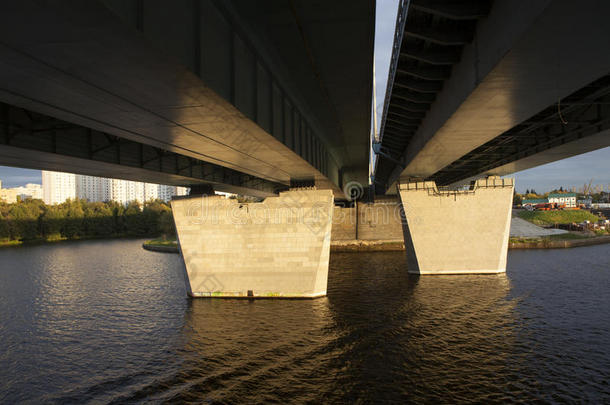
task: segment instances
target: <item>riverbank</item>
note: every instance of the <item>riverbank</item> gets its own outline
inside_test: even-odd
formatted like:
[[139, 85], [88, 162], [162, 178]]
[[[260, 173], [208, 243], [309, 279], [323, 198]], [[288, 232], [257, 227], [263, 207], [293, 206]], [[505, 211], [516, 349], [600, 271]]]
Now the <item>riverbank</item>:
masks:
[[[567, 248], [587, 246], [610, 243], [610, 236], [598, 236], [596, 237], [562, 238], [533, 238], [529, 239], [525, 238], [512, 238], [509, 242], [509, 249], [548, 249]], [[570, 236], [574, 234], [566, 234]]]
[[[372, 241], [362, 240], [341, 240], [337, 241], [331, 242], [331, 252], [359, 252], [382, 251], [402, 251], [405, 249], [403, 240], [376, 240]], [[179, 251], [175, 240], [150, 240], [143, 243], [142, 247], [147, 250], [164, 253], [178, 253]]]
[[[568, 233], [570, 234], [554, 235], [549, 237], [531, 238], [516, 238], [510, 237], [508, 249], [546, 249], [567, 248], [596, 245], [606, 243], [610, 243], [610, 236], [603, 236], [591, 237]], [[373, 241], [361, 240], [344, 240], [331, 242], [331, 252], [361, 252], [404, 251], [405, 249], [403, 240], [377, 240]], [[147, 250], [164, 253], [179, 253], [176, 240], [151, 240], [143, 243], [142, 247]]]
[[[114, 235], [112, 236], [94, 236], [70, 238], [61, 237], [53, 238], [36, 239], [26, 240], [6, 240], [0, 241], [0, 248], [15, 247], [22, 246], [22, 247], [39, 245], [44, 244], [53, 244], [63, 242], [73, 242], [97, 240], [125, 240], [142, 239], [144, 236], [130, 235]], [[174, 247], [175, 245], [175, 241], [173, 241]]]
[[[331, 242], [331, 252], [360, 252], [383, 251], [404, 251], [404, 242], [401, 240], [378, 240], [374, 241], [354, 240], [350, 240], [348, 241], [339, 241]], [[146, 250], [163, 253], [179, 253], [176, 241], [167, 241], [151, 240], [143, 243], [142, 246]]]
[[141, 246], [146, 250], [164, 253], [179, 253], [177, 243], [175, 239], [155, 239], [146, 241]]

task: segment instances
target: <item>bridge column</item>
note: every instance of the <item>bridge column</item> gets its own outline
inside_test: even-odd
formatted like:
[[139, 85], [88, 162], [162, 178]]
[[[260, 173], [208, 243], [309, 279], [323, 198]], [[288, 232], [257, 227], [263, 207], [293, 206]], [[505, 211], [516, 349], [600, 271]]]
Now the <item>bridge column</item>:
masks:
[[332, 190], [298, 189], [280, 193], [278, 197], [270, 197], [259, 203], [240, 203], [235, 199], [228, 199], [222, 196], [191, 196], [173, 199], [171, 203], [181, 252], [187, 271], [189, 294], [194, 297], [263, 297], [312, 298], [326, 295], [331, 230], [334, 199]]
[[470, 274], [501, 273], [506, 271], [507, 254], [514, 183], [513, 179], [502, 179], [496, 176], [478, 180], [468, 190], [458, 191], [449, 191], [439, 190], [434, 182], [412, 182], [399, 184], [398, 191], [404, 210], [403, 229], [409, 272], [419, 274]]

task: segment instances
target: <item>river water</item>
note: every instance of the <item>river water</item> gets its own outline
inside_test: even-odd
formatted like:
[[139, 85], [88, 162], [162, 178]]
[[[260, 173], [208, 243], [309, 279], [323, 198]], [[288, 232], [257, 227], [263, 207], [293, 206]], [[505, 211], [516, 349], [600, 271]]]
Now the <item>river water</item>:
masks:
[[143, 251], [139, 240], [115, 240], [60, 243], [0, 249], [0, 402], [124, 403], [189, 401], [195, 403], [331, 402], [335, 403], [497, 401], [610, 402], [610, 245], [558, 250], [510, 251], [507, 275], [414, 277], [406, 274], [403, 253], [332, 254], [327, 298], [308, 301], [270, 300], [187, 300], [179, 255]]

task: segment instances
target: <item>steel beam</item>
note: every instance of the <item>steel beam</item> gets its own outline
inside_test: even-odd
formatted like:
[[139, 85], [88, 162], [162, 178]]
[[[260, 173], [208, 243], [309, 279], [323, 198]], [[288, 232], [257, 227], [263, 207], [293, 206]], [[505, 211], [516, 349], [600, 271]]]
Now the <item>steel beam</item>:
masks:
[[453, 49], [453, 48], [432, 50], [426, 49], [416, 49], [410, 46], [406, 46], [401, 49], [400, 54], [401, 57], [409, 58], [434, 65], [452, 65], [460, 61], [460, 54], [459, 49]]
[[[129, 167], [184, 177], [183, 187], [212, 180], [217, 182], [219, 178], [225, 179], [226, 185], [246, 189], [250, 189], [256, 194], [272, 194], [286, 187], [286, 185], [272, 182], [217, 165], [144, 144], [111, 135], [67, 122], [0, 102], [1, 118], [0, 127], [2, 132], [0, 148], [4, 145], [10, 147], [11, 152], [17, 149], [33, 153], [40, 152], [56, 155], [66, 159], [75, 158], [91, 161], [93, 167], [98, 163], [117, 165], [125, 168], [124, 172], [129, 173]], [[203, 169], [198, 174], [193, 170], [193, 166], [198, 166]], [[126, 174], [128, 179], [134, 180], [133, 176]], [[103, 177], [103, 170], [98, 174]]]
[[459, 20], [468, 20], [480, 18], [488, 14], [490, 7], [490, 2], [486, 0], [478, 0], [476, 1], [466, 0], [411, 0], [410, 7], [416, 10], [430, 14], [450, 19]]
[[437, 44], [445, 46], [462, 45], [468, 44], [472, 39], [472, 25], [461, 27], [457, 27], [447, 28], [441, 25], [434, 27], [427, 25], [406, 22], [405, 29], [405, 34], [415, 38], [422, 39]]
[[408, 77], [400, 76], [395, 79], [394, 85], [397, 87], [415, 91], [425, 93], [435, 93], [439, 92], [442, 88], [442, 81], [423, 80], [415, 79]]

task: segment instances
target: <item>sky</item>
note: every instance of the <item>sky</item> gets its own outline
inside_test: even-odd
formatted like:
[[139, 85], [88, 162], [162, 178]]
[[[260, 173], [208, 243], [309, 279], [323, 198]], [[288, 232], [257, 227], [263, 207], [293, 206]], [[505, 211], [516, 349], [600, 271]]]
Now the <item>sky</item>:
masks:
[[[603, 149], [523, 171], [515, 174], [517, 191], [522, 192], [534, 188], [538, 193], [561, 187], [579, 187], [593, 179], [593, 184], [605, 185], [606, 189], [610, 186], [610, 147]], [[376, 38], [375, 42], [376, 100], [379, 126], [381, 120], [389, 66], [391, 55], [398, 0], [377, 0]], [[14, 187], [24, 185], [28, 183], [41, 183], [41, 172], [37, 170], [22, 169], [0, 166], [0, 179], [3, 187]]]

